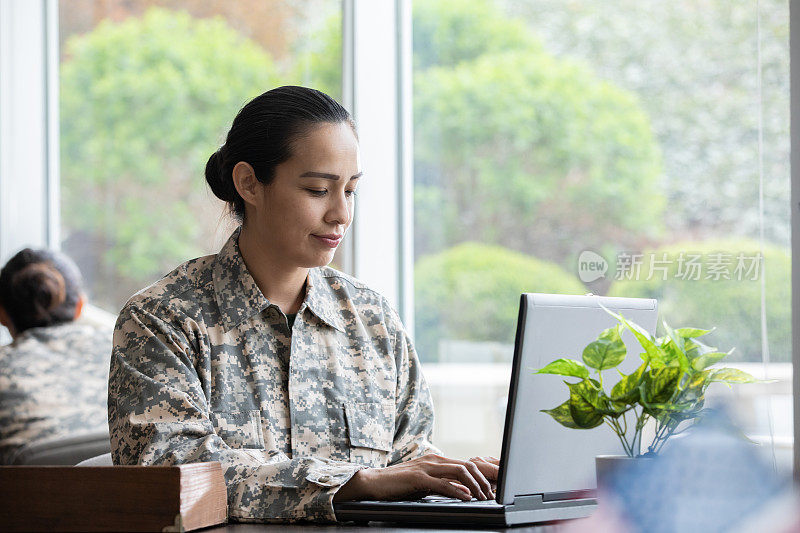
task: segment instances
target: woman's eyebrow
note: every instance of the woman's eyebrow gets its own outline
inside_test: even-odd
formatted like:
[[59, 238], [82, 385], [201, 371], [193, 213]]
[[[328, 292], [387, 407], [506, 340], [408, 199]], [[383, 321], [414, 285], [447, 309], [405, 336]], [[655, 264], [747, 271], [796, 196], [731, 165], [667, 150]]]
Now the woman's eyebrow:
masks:
[[[300, 177], [309, 177], [327, 179], [336, 181], [340, 179], [339, 175], [319, 172], [309, 171], [300, 175]], [[351, 177], [350, 180], [358, 179], [362, 176], [363, 172], [359, 172]]]

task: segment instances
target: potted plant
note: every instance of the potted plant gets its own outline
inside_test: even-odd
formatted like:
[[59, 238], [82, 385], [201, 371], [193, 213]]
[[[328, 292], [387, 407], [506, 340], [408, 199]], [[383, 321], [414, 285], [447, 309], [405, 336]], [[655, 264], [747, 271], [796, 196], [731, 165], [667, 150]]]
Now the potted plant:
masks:
[[[617, 325], [602, 331], [596, 339], [584, 348], [581, 361], [563, 358], [553, 361], [535, 372], [578, 378], [577, 382], [565, 382], [569, 391], [569, 399], [557, 407], [543, 411], [563, 426], [578, 429], [591, 429], [606, 423], [617, 436], [627, 457], [632, 458], [640, 456], [642, 434], [646, 424], [652, 421], [655, 425], [655, 435], [644, 456], [653, 456], [659, 452], [670, 437], [687, 429], [703, 414], [706, 388], [713, 382], [734, 383], [748, 383], [758, 381], [751, 375], [735, 368], [720, 368], [713, 366], [734, 351], [723, 352], [702, 343], [699, 338], [713, 331], [688, 327], [673, 329], [663, 320], [665, 335], [654, 339], [643, 327], [607, 309], [618, 321]], [[616, 368], [626, 359], [627, 351], [620, 335], [626, 328], [633, 334], [644, 351], [640, 354], [642, 362], [634, 372], [626, 375], [617, 369], [620, 379], [606, 392], [602, 371]], [[610, 468], [608, 459], [599, 456], [597, 463], [599, 484], [601, 474]]]

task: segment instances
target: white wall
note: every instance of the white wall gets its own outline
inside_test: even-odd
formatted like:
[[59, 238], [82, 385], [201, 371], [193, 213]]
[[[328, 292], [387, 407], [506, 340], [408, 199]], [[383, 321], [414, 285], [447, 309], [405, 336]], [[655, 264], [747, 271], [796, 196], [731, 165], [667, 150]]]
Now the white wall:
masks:
[[[800, 101], [800, 0], [791, 0], [790, 11], [791, 119], [791, 198], [792, 256], [792, 338], [793, 366], [800, 369], [800, 330], [797, 326], [800, 316], [800, 231], [797, 231], [800, 223], [800, 150], [796, 149], [800, 144]], [[800, 442], [800, 419], [797, 415], [800, 411], [800, 372], [795, 372], [793, 379], [794, 413], [794, 443]], [[800, 446], [794, 446], [794, 479], [800, 483]]]
[[[58, 206], [57, 55], [56, 3], [52, 0], [0, 0], [0, 264], [4, 264], [11, 255], [25, 246], [40, 247], [58, 247]], [[8, 342], [9, 337], [5, 328], [0, 327], [0, 343]]]
[[364, 176], [360, 182], [346, 268], [373, 288], [385, 295], [400, 312], [409, 328], [413, 322], [409, 294], [413, 276], [409, 267], [411, 255], [410, 224], [411, 136], [410, 77], [411, 73], [410, 2], [403, 0], [345, 0], [343, 22], [343, 81], [344, 103], [353, 114], [358, 126]]
[[3, 264], [13, 252], [24, 246], [46, 246], [50, 238], [48, 209], [51, 202], [48, 174], [49, 156], [48, 116], [47, 112], [50, 89], [46, 51], [47, 33], [46, 3], [41, 1], [0, 0], [0, 260]]

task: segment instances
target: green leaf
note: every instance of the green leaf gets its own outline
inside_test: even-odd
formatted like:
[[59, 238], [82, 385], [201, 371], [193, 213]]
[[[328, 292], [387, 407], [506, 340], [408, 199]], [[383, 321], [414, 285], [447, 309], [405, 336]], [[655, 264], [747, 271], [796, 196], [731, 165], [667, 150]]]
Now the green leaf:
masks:
[[651, 340], [646, 337], [639, 337], [635, 332], [634, 334], [641, 345], [645, 350], [646, 357], [642, 357], [642, 361], [663, 361], [666, 357], [666, 355], [661, 347]]
[[607, 400], [601, 392], [599, 384], [596, 380], [587, 379], [577, 383], [572, 383], [564, 382], [570, 390], [570, 396], [578, 396], [595, 408], [605, 408], [606, 406]]
[[569, 403], [570, 412], [576, 425], [581, 429], [591, 429], [602, 424], [602, 414], [588, 407], [584, 404], [570, 400]]
[[681, 398], [688, 401], [702, 401], [706, 390], [711, 382], [710, 377], [714, 370], [703, 370], [692, 375], [681, 395]]
[[616, 417], [624, 413], [634, 407], [625, 402], [611, 401], [609, 403], [609, 409], [601, 412], [607, 412], [612, 415]]
[[647, 355], [647, 357], [642, 357], [642, 359], [646, 361], [655, 357], [657, 358], [662, 356], [660, 347], [656, 345], [651, 335], [643, 328], [634, 322], [628, 320], [620, 314], [617, 314], [606, 308], [600, 304], [607, 312], [613, 316], [627, 329], [633, 334]]
[[677, 366], [678, 359], [682, 353], [671, 339], [665, 342], [661, 347], [664, 355], [660, 360], [653, 360], [659, 366]]
[[639, 386], [644, 376], [648, 363], [644, 362], [637, 370], [621, 379], [611, 390], [611, 400], [617, 402], [623, 402], [627, 404], [632, 404], [637, 402], [639, 397]]
[[570, 401], [569, 400], [551, 410], [542, 410], [540, 411], [546, 413], [563, 426], [574, 429], [581, 429], [581, 427], [576, 424], [572, 417], [570, 407]]
[[673, 413], [682, 412], [686, 411], [695, 407], [696, 402], [692, 401], [686, 401], [682, 402], [673, 402], [651, 403], [649, 405], [650, 408], [665, 412]]
[[666, 320], [662, 320], [663, 325], [667, 334], [681, 352], [684, 352], [684, 346], [685, 342], [684, 339], [680, 336], [667, 324]]
[[572, 418], [576, 425], [584, 429], [588, 429], [599, 426], [602, 422], [603, 417], [602, 413], [598, 412], [598, 408], [606, 408], [601, 399], [597, 389], [587, 380], [574, 384], [566, 383], [570, 391], [569, 407]]
[[669, 366], [681, 368], [685, 371], [689, 366], [689, 359], [679, 350], [671, 339], [663, 338], [659, 338], [656, 342], [662, 343], [657, 352], [651, 357], [649, 361], [652, 369], [658, 369]]
[[685, 352], [677, 347], [671, 339], [663, 346], [664, 352], [668, 355], [665, 359], [666, 366], [676, 367], [680, 368], [682, 372], [686, 372], [689, 368], [690, 364], [689, 360]]
[[713, 329], [709, 330], [694, 328], [679, 328], [674, 331], [677, 335], [685, 339], [690, 338], [694, 338], [703, 336], [713, 331]]
[[618, 402], [610, 400], [597, 380], [590, 379], [586, 381], [594, 388], [597, 393], [596, 397], [592, 396], [586, 399], [596, 408], [597, 412], [605, 416], [610, 416], [616, 419], [631, 408], [623, 402]]
[[561, 358], [550, 363], [544, 367], [536, 371], [537, 374], [551, 374], [576, 377], [583, 379], [587, 378], [589, 376], [589, 372], [583, 363], [569, 359]]
[[684, 373], [679, 367], [663, 367], [655, 371], [652, 371], [646, 375], [644, 380], [645, 388], [645, 392], [644, 399], [649, 403], [653, 404], [669, 402], [678, 386], [680, 380]]
[[730, 354], [730, 352], [727, 353], [723, 352], [711, 352], [699, 356], [692, 360], [691, 365], [693, 369], [697, 371], [701, 371], [716, 363]]
[[698, 372], [693, 375], [687, 385], [687, 389], [695, 387], [700, 387], [704, 390], [710, 383], [710, 376], [716, 370], [703, 370], [702, 372]]
[[603, 370], [613, 368], [619, 365], [625, 359], [626, 353], [626, 348], [621, 339], [620, 332], [621, 326], [618, 325], [611, 328], [606, 329], [599, 335], [597, 340], [587, 345], [582, 354], [583, 360], [587, 366], [599, 370]]
[[712, 382], [739, 383], [752, 383], [760, 381], [748, 373], [734, 368], [723, 368], [716, 371], [711, 375], [710, 380]]
[[668, 356], [667, 366], [678, 366], [684, 372], [688, 370], [690, 364], [689, 359], [686, 353], [685, 339], [676, 333], [668, 324], [666, 320], [662, 320], [663, 325], [670, 341], [664, 344], [663, 347]]
[[712, 347], [705, 344], [695, 339], [686, 339], [685, 344], [685, 350], [687, 357], [691, 360], [704, 354], [718, 351], [716, 347]]

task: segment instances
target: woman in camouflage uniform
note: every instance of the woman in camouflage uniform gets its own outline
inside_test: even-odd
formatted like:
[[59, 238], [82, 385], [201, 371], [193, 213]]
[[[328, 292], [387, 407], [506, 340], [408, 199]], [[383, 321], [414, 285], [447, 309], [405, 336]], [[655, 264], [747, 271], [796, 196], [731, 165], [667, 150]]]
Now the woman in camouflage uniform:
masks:
[[327, 266], [352, 220], [355, 190], [361, 174], [355, 125], [346, 110], [324, 93], [301, 87], [280, 87], [253, 99], [237, 114], [224, 145], [207, 161], [206, 179], [215, 195], [228, 203], [234, 216], [242, 222], [218, 254], [188, 261], [126, 303], [116, 324], [109, 390], [109, 420], [115, 464], [167, 464], [216, 460], [222, 463], [228, 487], [230, 518], [241, 521], [335, 520], [332, 502], [349, 499], [387, 499], [435, 492], [464, 499], [493, 497], [490, 484], [497, 476], [496, 459], [462, 461], [442, 457], [430, 441], [433, 421], [432, 402], [415, 352], [399, 318], [386, 299], [357, 280]]
[[0, 348], [0, 464], [15, 464], [29, 445], [49, 440], [107, 431], [106, 406], [108, 372], [112, 333], [110, 328], [103, 328], [76, 322], [85, 302], [80, 274], [74, 263], [64, 255], [44, 250], [24, 249], [11, 258], [0, 272], [0, 323], [8, 329], [14, 341]]

